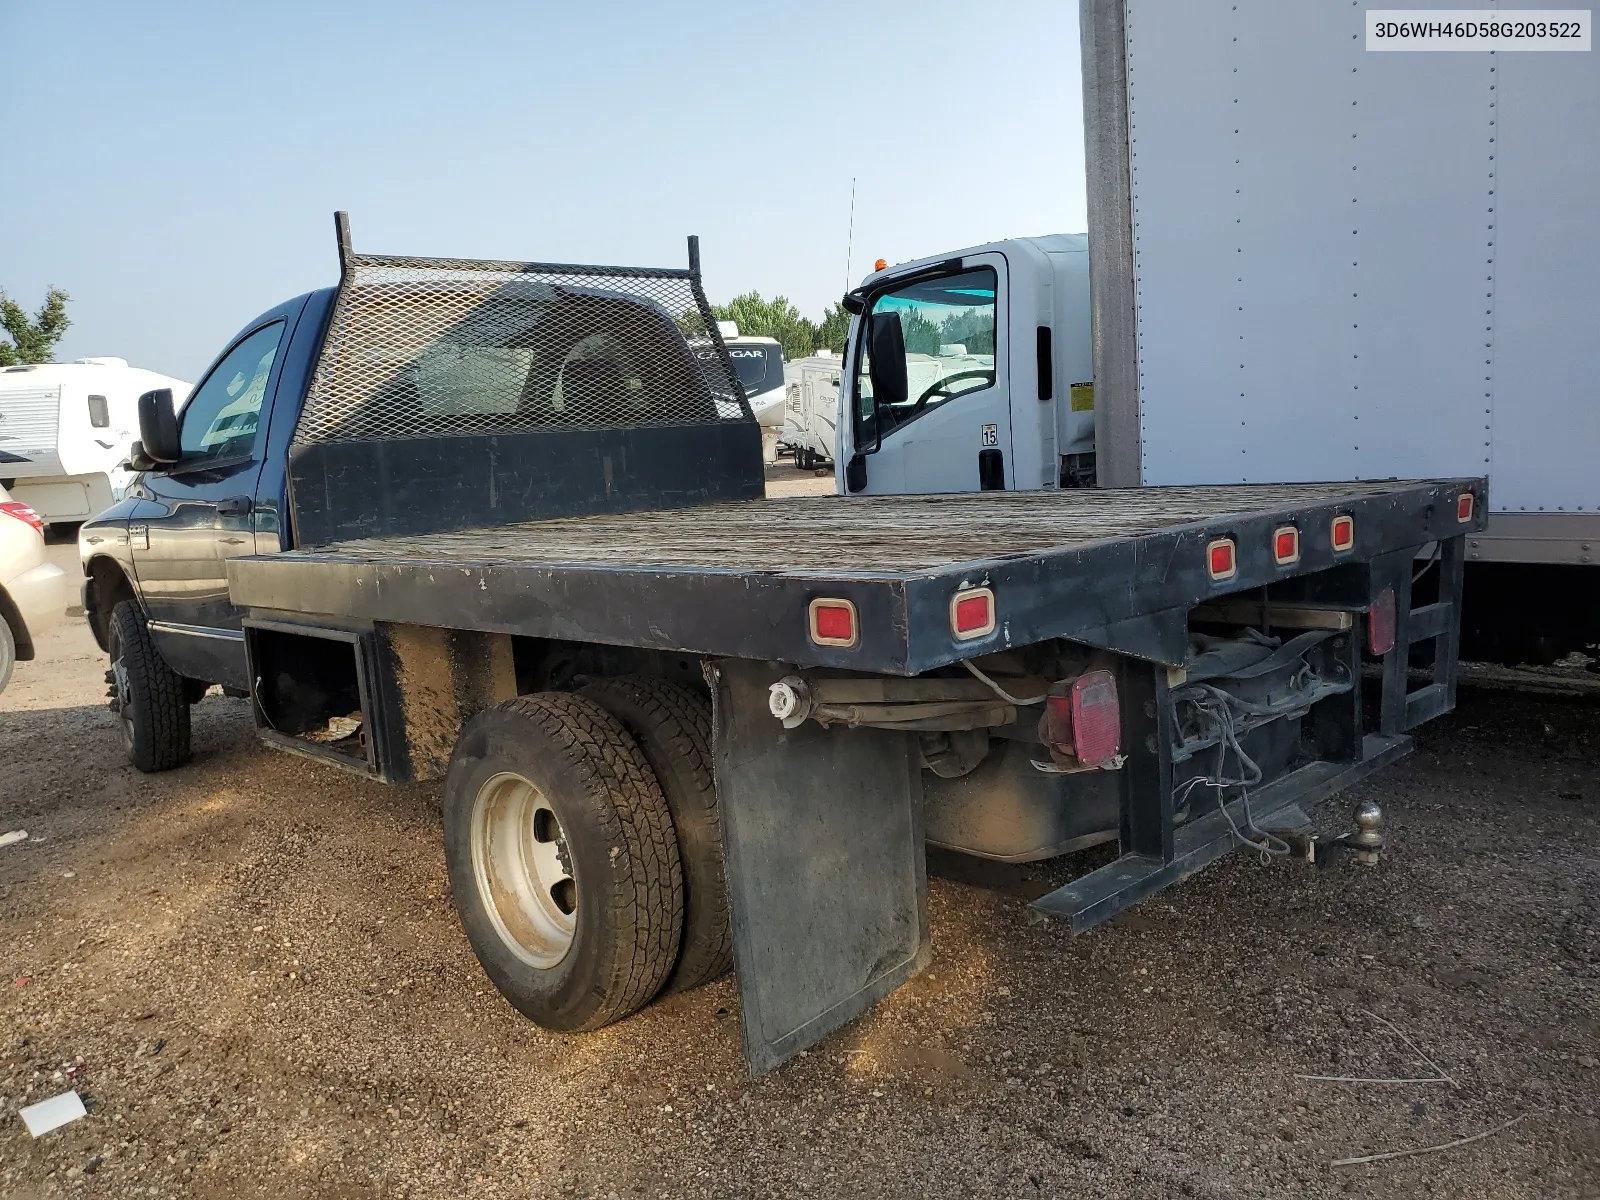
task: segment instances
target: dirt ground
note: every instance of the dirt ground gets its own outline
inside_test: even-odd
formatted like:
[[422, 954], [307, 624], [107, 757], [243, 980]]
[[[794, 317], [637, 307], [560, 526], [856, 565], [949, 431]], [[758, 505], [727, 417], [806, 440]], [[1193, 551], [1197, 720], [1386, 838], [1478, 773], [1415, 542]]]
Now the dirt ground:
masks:
[[[460, 933], [447, 894], [436, 786], [386, 787], [258, 746], [245, 703], [213, 695], [194, 708], [195, 761], [172, 774], [144, 777], [125, 765], [104, 694], [103, 661], [79, 619], [51, 633], [0, 699], [0, 830], [27, 829], [29, 840], [0, 850], [0, 1196], [276, 1197], [1287, 1196], [1595, 1197], [1600, 1187], [1600, 701], [1464, 689], [1458, 713], [1423, 729], [1413, 757], [1318, 811], [1330, 826], [1362, 795], [1384, 804], [1392, 848], [1376, 871], [1343, 862], [1321, 870], [1237, 854], [1107, 926], [1075, 939], [1057, 924], [1031, 924], [1018, 896], [936, 879], [931, 885], [934, 961], [929, 971], [789, 1066], [752, 1081], [742, 1068], [733, 977], [668, 1000], [598, 1034], [559, 1037], [534, 1028], [491, 991]], [[73, 1086], [87, 1099], [88, 1119], [31, 1141], [16, 1110]], [[1439, 1145], [1497, 1129], [1490, 1137], [1435, 1153], [1343, 1167], [1335, 1159]], [[1334, 1082], [1303, 1075], [1426, 1082]]]
[[783, 458], [767, 467], [765, 473], [767, 496], [771, 498], [801, 495], [820, 495], [833, 494], [836, 489], [833, 468], [801, 470], [796, 467], [791, 459]]

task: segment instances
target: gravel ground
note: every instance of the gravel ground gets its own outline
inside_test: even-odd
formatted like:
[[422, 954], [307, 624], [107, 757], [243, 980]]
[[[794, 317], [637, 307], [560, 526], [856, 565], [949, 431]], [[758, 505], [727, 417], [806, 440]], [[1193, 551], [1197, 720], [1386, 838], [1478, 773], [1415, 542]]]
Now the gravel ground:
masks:
[[[1359, 794], [1384, 804], [1393, 848], [1377, 871], [1342, 862], [1321, 870], [1235, 855], [1105, 927], [1075, 940], [1056, 924], [1029, 924], [1019, 892], [1040, 886], [1027, 872], [1006, 876], [1010, 893], [933, 881], [933, 967], [802, 1058], [756, 1081], [743, 1073], [733, 978], [664, 1001], [596, 1035], [551, 1036], [523, 1020], [489, 988], [461, 936], [447, 895], [436, 786], [388, 788], [258, 746], [245, 703], [212, 695], [195, 708], [194, 763], [168, 775], [142, 776], [126, 766], [103, 699], [103, 661], [80, 621], [68, 621], [0, 697], [0, 831], [25, 827], [31, 838], [0, 852], [0, 1196], [546, 1197], [833, 1196], [1366, 1196], [1537, 1197], [1600, 1196], [1600, 856], [1600, 701], [1465, 690], [1457, 714], [1423, 729], [1417, 754], [1319, 813], [1336, 824]], [[90, 1117], [34, 1142], [15, 1110], [72, 1085], [86, 1097]], [[1519, 1119], [1518, 1124], [1467, 1146], [1367, 1165], [1331, 1167], [1332, 1159], [1447, 1143]], [[1417, 1079], [1437, 1073], [1395, 1031], [1406, 1034], [1453, 1083], [1378, 1084], [1311, 1081], [1297, 1075]]]
[[769, 498], [802, 495], [822, 495], [833, 494], [836, 490], [833, 470], [830, 468], [806, 471], [796, 468], [792, 459], [785, 458], [767, 466], [765, 470], [766, 490]]

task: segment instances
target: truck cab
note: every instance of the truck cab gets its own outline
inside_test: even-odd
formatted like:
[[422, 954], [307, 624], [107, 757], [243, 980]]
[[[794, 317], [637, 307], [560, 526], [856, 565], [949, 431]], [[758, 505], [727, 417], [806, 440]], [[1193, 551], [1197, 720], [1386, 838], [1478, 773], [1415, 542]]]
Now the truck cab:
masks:
[[[875, 494], [1052, 489], [1092, 482], [1094, 438], [1088, 251], [1086, 235], [1053, 235], [1007, 240], [877, 270], [845, 298], [853, 320], [841, 378], [840, 407], [850, 415], [837, 426], [836, 476], [840, 492]], [[886, 376], [905, 379], [905, 395], [884, 393], [885, 370], [873, 371], [874, 351], [904, 364]]]
[[135, 459], [136, 474], [121, 501], [79, 530], [86, 616], [101, 647], [112, 652], [111, 618], [117, 605], [126, 600], [142, 601], [149, 638], [193, 700], [212, 682], [243, 692], [249, 684], [240, 611], [230, 602], [225, 568], [228, 558], [289, 549], [291, 524], [286, 515], [286, 463], [288, 447], [335, 291], [327, 289], [298, 296], [258, 316], [237, 332], [176, 413], [178, 460], [166, 465]]

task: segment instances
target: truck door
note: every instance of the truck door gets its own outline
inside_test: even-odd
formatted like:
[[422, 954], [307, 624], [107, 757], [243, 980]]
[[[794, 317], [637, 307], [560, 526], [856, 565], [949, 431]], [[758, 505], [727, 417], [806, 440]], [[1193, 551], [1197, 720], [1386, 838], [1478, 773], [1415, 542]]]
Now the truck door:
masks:
[[[908, 390], [905, 402], [879, 405], [873, 399], [867, 338], [862, 340], [851, 367], [853, 445], [865, 470], [865, 485], [849, 489], [864, 494], [927, 493], [1012, 489], [1015, 485], [1005, 340], [996, 336], [1007, 320], [1003, 256], [995, 252], [969, 255], [948, 269], [925, 274], [873, 294], [866, 314], [893, 313], [900, 317]], [[859, 467], [850, 483], [861, 483]]]
[[272, 314], [237, 340], [195, 389], [179, 416], [182, 458], [168, 470], [144, 476], [139, 514], [129, 523], [133, 558], [152, 633], [172, 669], [189, 677], [241, 687], [248, 686], [240, 613], [229, 599], [225, 562], [228, 557], [254, 553], [254, 499], [263, 464], [265, 408], [277, 381], [288, 324], [282, 315]]

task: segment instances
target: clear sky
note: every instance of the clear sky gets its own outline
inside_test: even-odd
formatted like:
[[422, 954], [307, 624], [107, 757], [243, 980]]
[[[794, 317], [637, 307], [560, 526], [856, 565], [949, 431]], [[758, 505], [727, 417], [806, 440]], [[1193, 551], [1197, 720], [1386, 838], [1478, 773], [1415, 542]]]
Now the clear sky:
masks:
[[0, 110], [8, 114], [0, 167], [0, 286], [31, 311], [52, 282], [70, 291], [72, 324], [57, 358], [110, 354], [193, 381], [242, 323], [286, 297], [337, 281], [331, 212], [348, 209], [358, 251], [643, 265], [682, 264], [685, 234], [700, 234], [707, 292], [714, 303], [750, 289], [789, 296], [813, 320], [844, 290], [852, 175], [857, 181], [852, 284], [881, 256], [895, 262], [1011, 235], [1083, 231], [1085, 216], [1077, 5], [1069, 0], [787, 4], [753, 3], [387, 3], [30, 3], [0, 0]]

